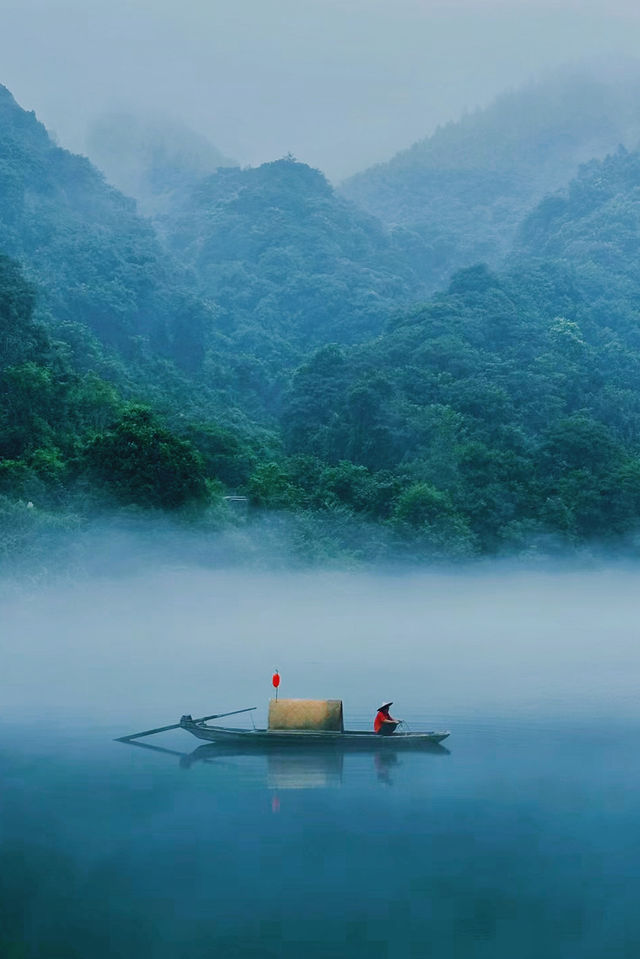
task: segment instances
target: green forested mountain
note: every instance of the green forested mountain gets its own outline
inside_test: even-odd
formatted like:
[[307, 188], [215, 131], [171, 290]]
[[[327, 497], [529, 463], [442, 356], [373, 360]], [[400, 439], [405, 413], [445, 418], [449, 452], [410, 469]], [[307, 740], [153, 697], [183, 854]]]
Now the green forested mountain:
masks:
[[147, 215], [155, 215], [164, 211], [176, 202], [176, 198], [186, 196], [197, 182], [220, 167], [235, 166], [234, 162], [224, 155], [205, 138], [178, 121], [165, 117], [152, 118], [125, 113], [108, 113], [100, 116], [92, 123], [88, 132], [86, 145], [89, 157], [116, 188], [137, 201], [141, 211]]
[[[215, 460], [222, 477], [248, 475], [249, 465], [225, 469], [229, 450], [240, 444], [247, 465], [270, 436], [250, 422], [244, 408], [250, 408], [257, 386], [239, 381], [232, 346], [216, 332], [216, 306], [194, 295], [189, 275], [164, 249], [150, 223], [136, 214], [134, 202], [110, 187], [88, 161], [57, 147], [33, 115], [21, 109], [4, 87], [0, 89], [0, 552], [10, 556], [19, 542], [38, 540], [44, 526], [79, 522], [106, 509], [131, 506], [175, 509], [189, 502], [215, 501], [221, 491], [207, 464]], [[199, 436], [204, 458], [191, 447], [188, 434]], [[150, 404], [157, 412], [131, 404], [132, 400]], [[130, 464], [123, 462], [123, 450], [130, 449]], [[35, 503], [27, 513], [25, 502]]]
[[374, 219], [337, 196], [321, 173], [290, 158], [248, 169], [223, 169], [202, 181], [189, 198], [158, 224], [172, 252], [196, 273], [201, 294], [216, 298], [223, 329], [243, 351], [273, 356], [280, 365], [308, 346], [329, 342], [351, 343], [380, 332], [392, 306], [415, 299], [423, 290], [399, 241]]
[[[38, 310], [45, 322], [72, 344], [78, 342], [78, 362], [98, 344], [106, 348], [111, 357], [122, 358], [130, 364], [149, 353], [173, 358], [189, 367], [201, 360], [203, 332], [210, 321], [210, 308], [191, 295], [186, 276], [164, 252], [150, 224], [136, 214], [134, 202], [107, 185], [96, 169], [85, 159], [57, 147], [32, 113], [21, 110], [5, 87], [0, 87], [0, 251], [18, 260], [40, 291]], [[99, 350], [94, 350], [94, 362], [98, 362]]]
[[586, 75], [564, 76], [500, 96], [493, 104], [446, 125], [390, 160], [352, 177], [341, 186], [342, 193], [387, 224], [406, 228], [413, 236], [414, 264], [432, 289], [446, 282], [454, 270], [481, 260], [495, 267], [509, 251], [520, 221], [544, 195], [566, 185], [576, 173], [580, 164], [615, 150], [621, 144], [634, 148], [640, 139], [639, 76], [630, 74], [620, 79], [594, 79]]
[[194, 276], [165, 249], [150, 221], [138, 215], [133, 201], [112, 188], [89, 162], [56, 146], [33, 114], [20, 108], [5, 88], [0, 86], [0, 252], [16, 260], [36, 289], [36, 316], [65, 348], [76, 370], [91, 370], [113, 383], [129, 398], [148, 400], [167, 415], [182, 419], [214, 415], [251, 429], [243, 409], [260, 414], [274, 389], [256, 361], [241, 354], [220, 330], [217, 304], [196, 294]]
[[[345, 344], [380, 331], [393, 304], [409, 302], [422, 289], [400, 249], [382, 225], [337, 197], [321, 174], [289, 159], [247, 170], [228, 168], [197, 181], [198, 163], [214, 162], [210, 154], [182, 170], [181, 188], [170, 190], [169, 212], [152, 222], [138, 215], [133, 202], [106, 183], [100, 173], [86, 160], [56, 146], [36, 118], [19, 107], [6, 89], [0, 88], [0, 251], [16, 259], [38, 289], [37, 314], [73, 352], [77, 366], [90, 366], [136, 395], [152, 392], [162, 405], [164, 393], [192, 409], [223, 415], [229, 410], [267, 420], [276, 408], [288, 371], [299, 362], [306, 347], [336, 340]], [[143, 138], [141, 164], [147, 163], [148, 139]], [[170, 175], [164, 166], [162, 176], [178, 177], [178, 158]]]
[[528, 263], [535, 259], [556, 262], [571, 271], [573, 282], [580, 290], [584, 304], [584, 314], [595, 328], [614, 330], [635, 346], [639, 345], [638, 306], [640, 299], [640, 153], [620, 149], [602, 161], [593, 161], [585, 165], [568, 188], [545, 199], [523, 222], [516, 238], [513, 269], [517, 269], [520, 262]]
[[[498, 278], [481, 268], [472, 268], [455, 276], [450, 291], [401, 321], [375, 343], [348, 353], [322, 350], [295, 376], [283, 424], [289, 452], [327, 462], [350, 475], [355, 464], [372, 491], [359, 505], [364, 512], [399, 525], [426, 545], [491, 552], [505, 548], [574, 543], [594, 538], [613, 539], [633, 529], [640, 518], [640, 408], [635, 383], [640, 375], [640, 355], [611, 334], [591, 343], [578, 321], [554, 313], [545, 297], [568, 304], [566, 274], [561, 270]], [[545, 284], [545, 296], [538, 297], [530, 282]]]
[[391, 521], [402, 519], [421, 535], [486, 551], [526, 544], [614, 539], [637, 529], [640, 514], [640, 154], [623, 151], [585, 166], [566, 192], [545, 200], [525, 221], [519, 234], [518, 253], [507, 270], [497, 276], [481, 265], [455, 274], [447, 292], [392, 324], [378, 340], [350, 352], [321, 350], [294, 377], [283, 424], [289, 451], [337, 464], [348, 461], [402, 485], [403, 490], [381, 513]]
[[[444, 559], [512, 552], [546, 552], [593, 543], [633, 546], [640, 519], [640, 153], [621, 150], [585, 165], [567, 188], [544, 199], [522, 218], [511, 253], [498, 270], [479, 263], [455, 273], [445, 290], [418, 304], [423, 287], [412, 265], [408, 231], [391, 232], [335, 195], [323, 175], [289, 158], [251, 170], [222, 169], [180, 193], [153, 222], [140, 218], [129, 201], [107, 185], [90, 164], [55, 147], [32, 115], [20, 110], [5, 91], [0, 100], [6, 119], [0, 135], [0, 555], [30, 554], [50, 526], [85, 526], [93, 516], [170, 512], [197, 531], [231, 527], [249, 538], [256, 518], [286, 517], [287, 550], [308, 557]], [[248, 513], [224, 504], [225, 492], [248, 497]], [[268, 542], [274, 527], [257, 526], [259, 543]]]

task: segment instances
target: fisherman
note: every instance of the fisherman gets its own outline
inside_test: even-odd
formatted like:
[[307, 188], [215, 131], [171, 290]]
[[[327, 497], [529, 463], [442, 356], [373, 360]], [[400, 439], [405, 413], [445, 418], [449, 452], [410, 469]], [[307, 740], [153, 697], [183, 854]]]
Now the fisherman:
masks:
[[394, 703], [390, 701], [382, 704], [378, 709], [374, 722], [374, 732], [381, 735], [392, 735], [400, 721], [390, 716], [389, 707]]

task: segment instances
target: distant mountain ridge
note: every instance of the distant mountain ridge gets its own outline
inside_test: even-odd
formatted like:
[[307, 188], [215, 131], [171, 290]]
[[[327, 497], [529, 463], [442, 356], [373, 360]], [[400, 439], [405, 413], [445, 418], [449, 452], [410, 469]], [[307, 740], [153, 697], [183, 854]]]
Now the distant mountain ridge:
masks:
[[443, 285], [454, 270], [482, 260], [495, 267], [511, 249], [519, 223], [543, 196], [567, 184], [582, 163], [614, 151], [621, 144], [634, 148], [640, 140], [640, 74], [630, 75], [624, 79], [599, 81], [584, 74], [563, 76], [497, 97], [493, 104], [442, 127], [433, 134], [384, 163], [351, 177], [340, 186], [341, 193], [390, 226], [402, 226], [416, 235], [416, 268], [432, 288]]

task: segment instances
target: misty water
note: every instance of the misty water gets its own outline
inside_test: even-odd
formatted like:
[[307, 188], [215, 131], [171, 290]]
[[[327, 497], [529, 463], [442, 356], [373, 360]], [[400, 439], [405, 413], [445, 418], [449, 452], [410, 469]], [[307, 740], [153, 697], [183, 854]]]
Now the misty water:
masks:
[[[496, 568], [460, 574], [249, 573], [182, 569], [34, 588], [14, 583], [3, 590], [0, 848], [0, 954], [45, 959], [349, 956], [353, 957], [632, 957], [640, 947], [638, 847], [639, 613], [638, 573], [632, 569], [531, 572]], [[201, 745], [181, 729], [145, 740], [154, 750], [113, 742], [124, 733], [177, 721], [184, 711], [195, 716], [256, 705], [258, 711], [230, 722], [264, 725], [273, 667], [282, 672], [282, 696], [344, 699], [346, 727], [369, 727], [379, 701], [394, 699], [393, 713], [414, 729], [450, 729], [444, 750], [406, 752], [277, 751], [268, 753]]]

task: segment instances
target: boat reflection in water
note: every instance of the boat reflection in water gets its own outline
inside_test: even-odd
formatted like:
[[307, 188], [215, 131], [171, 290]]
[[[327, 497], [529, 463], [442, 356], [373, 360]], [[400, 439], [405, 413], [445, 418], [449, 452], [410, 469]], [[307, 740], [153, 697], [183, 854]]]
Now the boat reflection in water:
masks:
[[272, 790], [334, 788], [342, 785], [345, 768], [357, 763], [360, 769], [365, 755], [370, 756], [377, 780], [392, 786], [391, 771], [402, 765], [399, 752], [405, 757], [407, 752], [427, 757], [450, 755], [449, 750], [438, 744], [422, 745], [410, 751], [405, 747], [397, 752], [386, 743], [383, 748], [376, 749], [374, 743], [369, 750], [355, 753], [329, 747], [273, 747], [257, 752], [255, 748], [238, 744], [209, 743], [198, 747], [189, 753], [129, 740], [126, 745], [174, 756], [178, 758], [180, 767], [186, 770], [197, 764], [214, 765], [219, 766], [236, 757], [249, 757], [266, 760], [266, 787]]
[[291, 755], [289, 749], [272, 755], [267, 752], [267, 788], [281, 790], [292, 789], [309, 789], [342, 786], [344, 753], [336, 750], [310, 750]]

